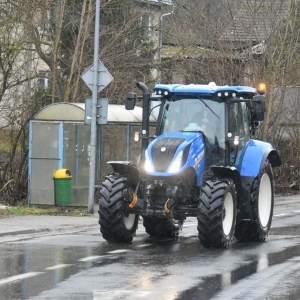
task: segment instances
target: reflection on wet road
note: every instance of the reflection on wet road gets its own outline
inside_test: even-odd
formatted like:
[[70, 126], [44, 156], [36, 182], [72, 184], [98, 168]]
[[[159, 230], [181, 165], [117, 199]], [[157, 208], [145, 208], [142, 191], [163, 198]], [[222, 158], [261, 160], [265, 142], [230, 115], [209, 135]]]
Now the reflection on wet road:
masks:
[[108, 243], [102, 239], [98, 231], [81, 233], [77, 235], [51, 236], [25, 241], [14, 242], [0, 246], [0, 299], [99, 299], [103, 300], [114, 299], [243, 299], [299, 299], [300, 259], [300, 211], [290, 211], [275, 215], [270, 236], [266, 243], [244, 243], [234, 242], [229, 249], [206, 249], [201, 246], [198, 239], [195, 219], [188, 220], [180, 236], [175, 240], [162, 240], [158, 241], [148, 237], [140, 224], [138, 234], [131, 245], [121, 245]]

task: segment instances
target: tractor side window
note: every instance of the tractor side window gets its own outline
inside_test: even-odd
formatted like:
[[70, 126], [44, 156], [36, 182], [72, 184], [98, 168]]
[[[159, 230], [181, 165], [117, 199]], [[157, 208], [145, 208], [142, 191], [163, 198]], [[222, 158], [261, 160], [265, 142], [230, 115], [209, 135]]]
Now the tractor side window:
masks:
[[243, 113], [244, 128], [245, 136], [245, 143], [250, 140], [250, 125], [249, 111], [249, 107], [244, 103], [242, 103]]
[[230, 104], [229, 115], [229, 133], [231, 133], [233, 137], [234, 136], [237, 135], [237, 122], [236, 103], [232, 104]]
[[231, 147], [230, 160], [231, 165], [238, 164], [241, 152], [245, 145], [249, 140], [250, 136], [249, 134], [248, 111], [245, 103], [234, 103], [230, 105], [229, 122], [229, 132], [232, 133], [232, 137], [238, 137], [238, 141], [239, 141], [238, 145]]
[[244, 142], [245, 135], [244, 122], [244, 116], [242, 107], [241, 103], [236, 103], [236, 107], [237, 123], [237, 135], [239, 136], [240, 142]]
[[178, 131], [182, 129], [180, 125], [181, 124], [182, 114], [180, 113], [181, 109], [181, 105], [180, 101], [175, 101], [173, 102], [167, 102], [164, 107], [164, 109], [160, 131], [162, 133], [170, 132], [174, 132]]
[[168, 104], [166, 105], [165, 106], [163, 112], [161, 124], [160, 128], [161, 132], [163, 132], [166, 130], [164, 129], [168, 127], [168, 124], [166, 124], [166, 118], [168, 114], [169, 108], [169, 104]]

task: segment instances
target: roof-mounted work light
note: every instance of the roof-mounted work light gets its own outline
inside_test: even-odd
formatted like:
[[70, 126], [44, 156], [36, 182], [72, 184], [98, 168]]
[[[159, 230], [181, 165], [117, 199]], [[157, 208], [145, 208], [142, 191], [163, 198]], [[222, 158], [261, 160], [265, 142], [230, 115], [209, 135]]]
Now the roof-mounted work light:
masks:
[[258, 93], [261, 94], [265, 94], [266, 90], [266, 84], [264, 83], [259, 83], [257, 89]]

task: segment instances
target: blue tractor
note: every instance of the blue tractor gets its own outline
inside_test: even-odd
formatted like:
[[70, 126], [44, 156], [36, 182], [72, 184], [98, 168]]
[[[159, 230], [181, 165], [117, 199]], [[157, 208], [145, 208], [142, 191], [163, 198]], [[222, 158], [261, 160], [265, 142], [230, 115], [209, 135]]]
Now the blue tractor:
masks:
[[[107, 241], [127, 243], [132, 241], [137, 229], [139, 216], [143, 217], [143, 224], [147, 233], [154, 238], [170, 238], [178, 235], [187, 217], [196, 217], [199, 241], [205, 247], [223, 248], [228, 246], [234, 237], [240, 241], [264, 241], [268, 235], [272, 221], [274, 202], [274, 181], [272, 169], [281, 165], [280, 157], [271, 144], [252, 138], [259, 123], [263, 121], [266, 108], [264, 90], [241, 86], [217, 86], [214, 82], [207, 85], [158, 84], [151, 95], [145, 84], [138, 82], [137, 86], [144, 94], [140, 97], [133, 93], [127, 93], [126, 109], [134, 109], [136, 101], [143, 100], [142, 147], [139, 162], [135, 164], [129, 161], [109, 161], [114, 171], [107, 175], [103, 183], [99, 203], [99, 221], [101, 234]], [[150, 101], [158, 101], [159, 112], [155, 136], [149, 136]]]

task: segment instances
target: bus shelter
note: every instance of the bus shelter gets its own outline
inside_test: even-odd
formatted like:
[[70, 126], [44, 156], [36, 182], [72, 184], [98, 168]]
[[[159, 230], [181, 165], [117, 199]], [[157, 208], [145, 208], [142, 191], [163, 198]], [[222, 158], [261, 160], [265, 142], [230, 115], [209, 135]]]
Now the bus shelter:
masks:
[[[54, 193], [53, 172], [58, 169], [67, 168], [71, 173], [72, 178], [71, 187], [71, 202], [70, 206], [77, 206], [84, 207], [88, 205], [89, 170], [90, 154], [90, 125], [84, 124], [85, 114], [85, 103], [56, 103], [47, 106], [39, 111], [29, 123], [29, 153], [28, 182], [28, 205], [55, 205]], [[97, 127], [97, 149], [95, 183], [98, 188], [100, 187], [105, 175], [112, 171], [111, 167], [105, 163], [110, 160], [128, 160], [136, 163], [141, 147], [141, 141], [134, 142], [134, 134], [141, 131], [142, 117], [142, 108], [137, 106], [131, 111], [126, 110], [125, 106], [108, 104], [108, 108], [107, 125], [102, 125]], [[154, 134], [156, 120], [152, 115], [150, 118], [150, 132]]]

